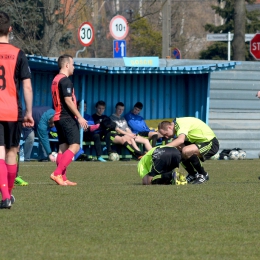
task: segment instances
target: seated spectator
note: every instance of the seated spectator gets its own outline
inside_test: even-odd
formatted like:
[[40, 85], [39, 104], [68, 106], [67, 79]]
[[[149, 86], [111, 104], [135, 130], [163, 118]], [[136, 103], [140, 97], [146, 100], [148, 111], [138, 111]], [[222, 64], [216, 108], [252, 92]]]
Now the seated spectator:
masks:
[[96, 131], [99, 131], [99, 133], [102, 139], [105, 139], [108, 152], [108, 154], [112, 152], [111, 146], [111, 141], [113, 142], [112, 143], [122, 145], [126, 147], [131, 153], [131, 154], [137, 158], [141, 158], [143, 154], [135, 142], [133, 138], [128, 135], [124, 135], [120, 134], [117, 132], [119, 128], [117, 126], [108, 116], [104, 115], [103, 114], [105, 110], [106, 105], [104, 101], [98, 101], [96, 104], [96, 113], [92, 115], [92, 119], [93, 118], [95, 123], [100, 123], [100, 128]]
[[[102, 148], [100, 134], [99, 135], [98, 131], [92, 131], [91, 127], [94, 126], [95, 126], [94, 121], [91, 115], [87, 114], [86, 111], [87, 109], [86, 102], [84, 102], [84, 119], [86, 119], [88, 123], [88, 129], [83, 134], [83, 140], [87, 142], [89, 141], [93, 141], [94, 143], [95, 150], [96, 152], [97, 160], [102, 162], [106, 162], [106, 161], [102, 156]], [[77, 104], [78, 109], [80, 112], [80, 109], [81, 101], [78, 101]], [[100, 125], [98, 123], [96, 129], [96, 130], [98, 129]]]
[[34, 121], [34, 126], [30, 128], [23, 128], [22, 131], [24, 142], [25, 140], [24, 147], [24, 160], [30, 160], [32, 150], [35, 136], [39, 138], [38, 159], [40, 161], [48, 159], [53, 162], [57, 159], [52, 155], [52, 151], [50, 146], [49, 137], [48, 135], [50, 128], [54, 127], [54, 123], [53, 118], [55, 111], [51, 107], [43, 106], [35, 106], [32, 110], [32, 114]]
[[118, 102], [115, 107], [115, 113], [110, 116], [111, 120], [115, 122], [116, 123], [118, 128], [117, 130], [120, 134], [127, 135], [134, 139], [135, 142], [138, 143], [144, 144], [146, 150], [148, 151], [153, 148], [152, 147], [148, 139], [149, 138], [145, 138], [139, 135], [134, 134], [129, 127], [126, 120], [125, 119], [122, 115], [124, 111], [125, 106], [124, 105], [122, 102]]
[[148, 138], [152, 143], [152, 147], [155, 147], [157, 142], [157, 139], [161, 138], [163, 136], [161, 134], [155, 131], [149, 129], [149, 128], [145, 122], [145, 120], [139, 115], [138, 115], [141, 111], [143, 107], [143, 105], [141, 102], [137, 102], [132, 110], [124, 116], [129, 126], [134, 134], [144, 137]]

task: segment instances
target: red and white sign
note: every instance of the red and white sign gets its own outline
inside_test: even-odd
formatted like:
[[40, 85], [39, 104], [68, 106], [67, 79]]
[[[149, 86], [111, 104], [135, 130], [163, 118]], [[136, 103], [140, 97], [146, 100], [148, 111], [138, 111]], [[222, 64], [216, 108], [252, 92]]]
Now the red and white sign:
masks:
[[125, 39], [128, 33], [129, 29], [128, 23], [125, 17], [121, 16], [122, 15], [118, 15], [114, 17], [113, 17], [111, 21], [110, 22], [110, 27], [109, 25], [110, 32], [113, 38], [117, 40], [121, 40]]
[[78, 30], [78, 37], [79, 41], [83, 46], [87, 46], [91, 45], [94, 40], [94, 29], [92, 25], [88, 22], [85, 22], [81, 24]]
[[260, 34], [255, 34], [253, 38], [251, 39], [250, 44], [250, 52], [255, 59], [259, 60], [260, 58]]

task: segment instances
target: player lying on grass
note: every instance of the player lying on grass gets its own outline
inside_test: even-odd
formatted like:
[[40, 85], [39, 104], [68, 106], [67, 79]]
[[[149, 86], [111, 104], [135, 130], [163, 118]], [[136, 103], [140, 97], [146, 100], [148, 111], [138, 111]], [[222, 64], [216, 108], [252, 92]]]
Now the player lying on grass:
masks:
[[159, 184], [165, 185], [170, 184], [187, 184], [186, 178], [177, 171], [179, 164], [181, 160], [181, 154], [179, 150], [174, 147], [164, 146], [159, 146], [151, 149], [143, 156], [138, 164], [138, 172], [142, 180], [142, 185]]
[[175, 138], [172, 142], [168, 143], [167, 146], [176, 147], [181, 151], [182, 157], [181, 163], [188, 173], [187, 178], [188, 183], [199, 184], [206, 182], [209, 178], [209, 176], [202, 166], [202, 162], [208, 159], [217, 153], [219, 149], [219, 143], [214, 133], [211, 128], [202, 121], [196, 118], [192, 117], [184, 117], [182, 118], [176, 118], [173, 122], [165, 121], [161, 122], [158, 126], [158, 130], [164, 137], [169, 138]]

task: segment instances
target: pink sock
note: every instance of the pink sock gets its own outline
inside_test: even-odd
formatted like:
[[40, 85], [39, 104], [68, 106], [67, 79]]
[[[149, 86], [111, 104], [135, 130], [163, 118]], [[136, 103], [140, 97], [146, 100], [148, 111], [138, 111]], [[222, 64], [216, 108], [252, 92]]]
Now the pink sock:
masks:
[[12, 190], [14, 186], [14, 182], [16, 177], [17, 171], [17, 164], [13, 165], [10, 165], [6, 164], [8, 175], [7, 174], [8, 182], [8, 187], [10, 196], [12, 194]]
[[9, 199], [10, 199], [10, 196], [8, 188], [7, 169], [7, 167], [5, 161], [6, 160], [0, 159], [0, 188], [2, 196], [2, 200]]
[[66, 170], [66, 169], [71, 162], [72, 162], [72, 158], [74, 157], [74, 153], [68, 149], [68, 150], [65, 151], [62, 155], [60, 159], [59, 161], [58, 159], [58, 165], [55, 171], [54, 170], [54, 174], [55, 176], [65, 174]]
[[[61, 161], [62, 155], [63, 154], [59, 153], [58, 154], [56, 161], [57, 166], [58, 166], [60, 161]], [[67, 179], [66, 174], [66, 168], [62, 173], [63, 182], [64, 181], [68, 180]]]

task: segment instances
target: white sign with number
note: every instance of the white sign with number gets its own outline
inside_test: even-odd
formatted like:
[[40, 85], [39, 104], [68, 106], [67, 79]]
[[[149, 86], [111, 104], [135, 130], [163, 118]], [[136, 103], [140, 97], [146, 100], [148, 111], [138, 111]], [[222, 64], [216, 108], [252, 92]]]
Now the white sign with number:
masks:
[[78, 37], [79, 41], [83, 46], [87, 46], [91, 45], [94, 39], [94, 29], [92, 25], [88, 22], [85, 22], [81, 24], [78, 30]]
[[117, 40], [121, 40], [125, 39], [128, 33], [129, 29], [128, 23], [125, 17], [121, 16], [122, 15], [118, 15], [114, 17], [113, 17], [111, 21], [110, 22], [110, 27], [109, 25], [110, 32], [113, 38]]

